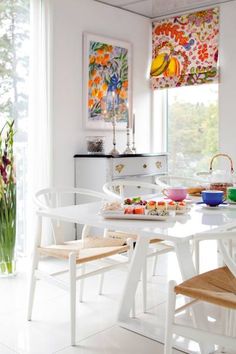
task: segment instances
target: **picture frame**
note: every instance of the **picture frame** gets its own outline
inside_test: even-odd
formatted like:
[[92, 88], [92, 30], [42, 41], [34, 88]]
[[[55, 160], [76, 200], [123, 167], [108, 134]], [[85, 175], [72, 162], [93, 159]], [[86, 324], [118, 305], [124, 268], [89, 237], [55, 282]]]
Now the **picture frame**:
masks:
[[101, 130], [111, 130], [115, 118], [116, 130], [125, 130], [127, 126], [131, 127], [132, 115], [132, 93], [131, 54], [132, 48], [131, 43], [90, 33], [84, 32], [83, 37], [83, 108], [84, 124], [86, 129]]

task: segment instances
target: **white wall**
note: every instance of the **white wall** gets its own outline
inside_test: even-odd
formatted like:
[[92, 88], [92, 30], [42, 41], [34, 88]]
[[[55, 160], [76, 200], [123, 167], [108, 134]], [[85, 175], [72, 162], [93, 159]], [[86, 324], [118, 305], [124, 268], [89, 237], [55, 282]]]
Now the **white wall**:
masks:
[[[128, 41], [133, 45], [133, 107], [136, 112], [137, 128], [137, 143], [139, 152], [148, 152], [150, 148], [150, 120], [151, 102], [148, 78], [149, 60], [151, 51], [150, 46], [151, 30], [149, 21], [143, 17], [88, 0], [52, 0], [53, 4], [53, 79], [53, 95], [54, 117], [53, 129], [54, 149], [54, 185], [73, 185], [73, 155], [78, 152], [85, 151], [85, 135], [105, 135], [107, 139], [106, 149], [108, 153], [112, 146], [111, 132], [85, 130], [83, 126], [82, 105], [82, 35], [85, 31]], [[220, 121], [220, 151], [228, 153], [236, 164], [236, 153], [234, 133], [236, 125], [236, 74], [235, 69], [236, 47], [235, 37], [236, 29], [236, 0], [220, 5], [221, 9], [220, 22], [220, 66], [221, 74], [219, 99]], [[118, 132], [118, 147], [122, 152], [125, 147], [125, 132]]]
[[227, 153], [231, 156], [236, 165], [236, 137], [235, 133], [236, 129], [236, 68], [235, 64], [236, 58], [236, 41], [235, 37], [236, 31], [236, 1], [221, 4], [220, 21], [220, 74], [219, 97], [220, 129], [219, 128], [220, 143], [220, 151]]
[[[148, 152], [150, 148], [150, 94], [148, 78], [148, 59], [151, 53], [150, 46], [150, 22], [143, 17], [89, 0], [53, 0], [53, 6], [53, 114], [54, 166], [54, 185], [73, 186], [73, 155], [85, 150], [85, 136], [92, 135], [106, 135], [106, 149], [108, 153], [112, 146], [112, 136], [111, 131], [97, 131], [87, 130], [83, 127], [82, 104], [82, 60], [83, 56], [82, 45], [82, 35], [84, 31], [130, 42], [133, 48], [133, 108], [136, 113], [137, 147], [139, 152]], [[118, 149], [124, 152], [126, 139], [125, 132], [118, 132]]]

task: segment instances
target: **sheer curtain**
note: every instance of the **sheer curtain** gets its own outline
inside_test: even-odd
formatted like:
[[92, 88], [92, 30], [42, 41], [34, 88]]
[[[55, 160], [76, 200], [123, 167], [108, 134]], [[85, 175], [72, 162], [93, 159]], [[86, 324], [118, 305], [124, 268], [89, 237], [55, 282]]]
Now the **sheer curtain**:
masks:
[[[52, 93], [52, 72], [51, 68], [52, 52], [51, 40], [52, 36], [51, 26], [52, 20], [52, 14], [50, 0], [31, 0], [31, 45], [30, 68], [30, 86], [29, 109], [29, 186], [28, 215], [29, 213], [28, 234], [28, 246], [29, 248], [35, 226], [35, 212], [33, 202], [33, 194], [39, 189], [51, 186], [52, 184]], [[46, 239], [50, 236], [46, 226]]]

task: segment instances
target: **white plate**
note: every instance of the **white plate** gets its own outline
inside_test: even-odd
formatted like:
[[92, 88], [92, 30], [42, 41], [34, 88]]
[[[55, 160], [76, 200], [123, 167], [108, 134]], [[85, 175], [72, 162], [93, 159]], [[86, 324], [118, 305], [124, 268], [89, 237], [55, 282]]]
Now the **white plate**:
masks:
[[212, 210], [221, 209], [227, 208], [229, 205], [230, 204], [221, 204], [217, 206], [211, 206], [204, 204], [200, 204], [201, 207]]
[[226, 200], [228, 204], [230, 204], [235, 205], [236, 203], [236, 202], [232, 201], [231, 201], [227, 199], [228, 200]]
[[126, 214], [118, 212], [113, 212], [101, 211], [100, 213], [104, 218], [109, 219], [119, 219], [138, 220], [145, 220], [162, 221], [167, 220], [169, 217], [169, 215], [164, 216], [139, 214]]

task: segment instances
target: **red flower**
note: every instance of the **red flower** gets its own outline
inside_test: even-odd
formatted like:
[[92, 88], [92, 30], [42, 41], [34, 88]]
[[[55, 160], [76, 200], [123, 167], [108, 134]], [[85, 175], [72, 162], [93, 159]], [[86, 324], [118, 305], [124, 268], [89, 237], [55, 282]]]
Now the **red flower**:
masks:
[[7, 174], [5, 166], [1, 165], [0, 166], [0, 173], [2, 177], [5, 184], [7, 184]]
[[208, 53], [208, 48], [206, 43], [202, 44], [200, 44], [198, 50], [198, 57], [202, 62], [206, 60], [206, 58], [207, 60], [209, 56]]

